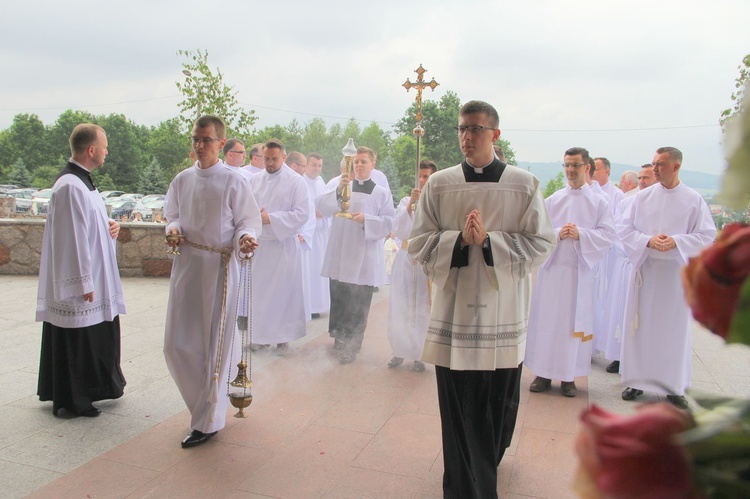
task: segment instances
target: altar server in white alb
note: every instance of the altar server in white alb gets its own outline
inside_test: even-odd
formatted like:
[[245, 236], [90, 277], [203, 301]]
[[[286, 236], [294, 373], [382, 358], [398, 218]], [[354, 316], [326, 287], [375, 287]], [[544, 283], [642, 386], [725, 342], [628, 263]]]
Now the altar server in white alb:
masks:
[[412, 190], [411, 195], [403, 198], [399, 204], [393, 226], [393, 232], [396, 238], [401, 241], [401, 247], [396, 254], [391, 271], [391, 277], [388, 337], [394, 356], [387, 365], [390, 369], [402, 364], [405, 358], [415, 360], [410, 369], [416, 372], [425, 371], [424, 363], [420, 361], [430, 317], [430, 301], [428, 279], [415, 260], [407, 254], [408, 238], [413, 225], [413, 216], [422, 190], [428, 179], [437, 169], [435, 163], [428, 160], [420, 161], [419, 176], [419, 185]]
[[[330, 217], [323, 216], [319, 210], [315, 209], [315, 218], [316, 222], [310, 257], [310, 290], [311, 312], [312, 318], [319, 318], [320, 314], [328, 312], [330, 308], [330, 296], [329, 279], [321, 275], [322, 267], [329, 236], [331, 221]], [[314, 200], [326, 192], [326, 185], [321, 176], [323, 164], [322, 156], [318, 152], [313, 152], [308, 155], [304, 176], [309, 194]]]
[[625, 251], [633, 266], [626, 301], [626, 314], [620, 371], [623, 385], [627, 386], [622, 395], [623, 400], [633, 400], [645, 390], [664, 395], [676, 406], [687, 409], [688, 404], [684, 394], [691, 381], [691, 316], [684, 295], [680, 271], [687, 261], [713, 242], [717, 232], [708, 205], [699, 193], [688, 187], [678, 178], [682, 162], [682, 153], [674, 147], [657, 148], [653, 163], [653, 172], [658, 183], [640, 192], [624, 214], [618, 229]]
[[306, 335], [306, 317], [303, 275], [303, 250], [298, 236], [310, 220], [312, 204], [303, 178], [288, 166], [285, 162], [287, 156], [284, 144], [280, 140], [272, 139], [265, 143], [264, 152], [265, 170], [254, 175], [251, 182], [253, 194], [261, 210], [263, 226], [259, 250], [255, 253], [253, 277], [253, 341], [258, 349], [275, 343], [279, 354], [288, 353], [288, 343]]
[[[185, 236], [178, 246], [181, 254], [174, 257], [171, 275], [164, 350], [167, 366], [191, 414], [191, 431], [181, 443], [184, 448], [193, 447], [204, 443], [224, 427], [228, 400], [226, 385], [230, 370], [237, 363], [240, 353], [235, 321], [237, 301], [239, 270], [237, 252], [248, 253], [257, 247], [256, 239], [261, 230], [260, 214], [250, 189], [250, 185], [235, 168], [226, 166], [218, 157], [226, 140], [224, 122], [215, 116], [203, 116], [196, 121], [192, 130], [192, 147], [197, 160], [193, 166], [179, 173], [169, 186], [164, 211], [168, 222], [165, 233]], [[234, 358], [229, 357], [234, 342]]]
[[[311, 192], [307, 182], [305, 182], [308, 192], [309, 216], [307, 223], [305, 224], [298, 235], [299, 242], [302, 249], [302, 275], [305, 313], [305, 319], [309, 321], [312, 317], [311, 306], [312, 308], [312, 295], [310, 273], [310, 260], [313, 249], [316, 222], [314, 201], [316, 196]], [[297, 151], [290, 152], [285, 161], [290, 168], [304, 178], [307, 162], [305, 155]]]
[[585, 181], [585, 172], [589, 166], [589, 155], [587, 149], [577, 147], [566, 150], [564, 157], [564, 168], [567, 179], [567, 186], [544, 200], [558, 240], [555, 250], [539, 271], [532, 296], [526, 357], [526, 365], [536, 376], [530, 387], [531, 392], [541, 392], [550, 388], [552, 379], [560, 379], [562, 394], [569, 397], [578, 395], [574, 377], [590, 375], [594, 328], [595, 286], [593, 276], [595, 269], [612, 246], [616, 236], [608, 203], [604, 197], [595, 193]]
[[433, 284], [431, 318], [421, 360], [435, 365], [441, 421], [444, 462], [443, 493], [445, 497], [477, 498], [497, 497], [497, 468], [511, 440], [518, 410], [521, 367], [524, 357], [532, 270], [543, 262], [555, 244], [555, 235], [545, 208], [539, 181], [527, 171], [504, 163], [494, 156], [493, 145], [500, 137], [498, 113], [492, 106], [483, 101], [469, 101], [460, 108], [457, 130], [461, 149], [466, 158], [463, 163], [437, 172], [430, 177], [421, 194], [408, 247], [409, 255], [420, 263]]
[[353, 362], [362, 345], [374, 288], [386, 283], [384, 248], [384, 240], [390, 233], [395, 212], [390, 191], [376, 184], [371, 178], [374, 162], [374, 152], [366, 147], [358, 147], [353, 166], [355, 180], [351, 182], [347, 173], [341, 175], [338, 187], [319, 197], [317, 201], [317, 209], [325, 216], [333, 216], [340, 211], [341, 196], [344, 186], [351, 183], [351, 197], [349, 211], [351, 218], [334, 217], [322, 271], [323, 275], [330, 278], [331, 306], [329, 321], [329, 333], [334, 339], [334, 348], [339, 351], [339, 360], [342, 365]]
[[108, 153], [107, 137], [103, 129], [93, 124], [79, 124], [70, 135], [71, 157], [54, 184], [42, 241], [42, 253], [39, 276], [36, 321], [43, 321], [39, 372], [38, 395], [41, 401], [53, 401], [52, 410], [55, 416], [61, 408], [76, 416], [96, 417], [102, 412], [91, 402], [122, 397], [126, 382], [120, 367], [120, 329], [119, 314], [125, 313], [125, 303], [116, 261], [115, 242], [119, 233], [119, 224], [108, 217], [103, 201], [90, 176], [90, 172], [101, 167]]

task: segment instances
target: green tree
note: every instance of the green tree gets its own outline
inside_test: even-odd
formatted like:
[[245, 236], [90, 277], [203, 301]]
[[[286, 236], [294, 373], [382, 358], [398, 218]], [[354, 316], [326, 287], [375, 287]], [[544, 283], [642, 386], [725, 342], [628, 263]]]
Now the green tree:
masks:
[[748, 75], [750, 71], [750, 53], [744, 57], [740, 66], [738, 66], [739, 74], [735, 81], [735, 91], [731, 94], [731, 99], [734, 103], [732, 107], [722, 111], [720, 118], [720, 123], [724, 132], [727, 124], [735, 115], [738, 115], [742, 110], [742, 105], [744, 94], [746, 84], [748, 80]]
[[161, 166], [165, 181], [168, 183], [186, 166], [186, 161], [189, 157], [190, 149], [189, 136], [181, 129], [181, 123], [179, 118], [173, 118], [162, 122], [156, 126], [151, 128], [146, 144], [148, 155], [158, 162]]
[[565, 187], [565, 177], [563, 172], [559, 172], [553, 179], [549, 180], [544, 188], [543, 193], [544, 198], [547, 198], [555, 192]]
[[47, 138], [49, 146], [49, 154], [47, 158], [46, 165], [50, 164], [60, 156], [66, 158], [70, 157], [69, 137], [73, 130], [78, 124], [87, 123], [98, 124], [95, 116], [88, 112], [69, 109], [60, 114], [54, 124], [47, 128]]
[[100, 192], [114, 190], [118, 190], [114, 182], [108, 173], [103, 172], [101, 168], [99, 168], [94, 170], [91, 174], [92, 180], [95, 185]]
[[504, 154], [505, 158], [505, 163], [515, 165], [517, 165], [517, 161], [515, 151], [511, 146], [509, 142], [501, 137], [496, 143], [496, 144], [500, 146]]
[[389, 147], [390, 138], [381, 128], [377, 123], [374, 122], [369, 125], [360, 133], [358, 147], [359, 145], [368, 147], [376, 152], [378, 156], [378, 165], [382, 165], [389, 154]]
[[416, 139], [408, 135], [404, 135], [397, 138], [392, 145], [389, 159], [393, 169], [391, 176], [389, 176], [389, 181], [395, 202], [397, 202], [403, 197], [409, 194], [415, 183], [416, 157]]
[[320, 118], [314, 118], [305, 125], [303, 132], [303, 153], [308, 154], [311, 152], [317, 152], [322, 155], [327, 145], [328, 140], [326, 126], [324, 120]]
[[162, 194], [166, 193], [168, 185], [164, 177], [164, 173], [161, 166], [158, 161], [154, 158], [142, 174], [138, 187], [139, 192], [145, 195], [152, 194]]
[[248, 138], [251, 134], [251, 128], [257, 119], [254, 110], [246, 110], [238, 103], [236, 92], [224, 82], [224, 76], [218, 67], [213, 71], [208, 64], [208, 51], [199, 49], [194, 52], [189, 50], [178, 50], [178, 55], [186, 57], [188, 61], [182, 63], [185, 79], [181, 82], [176, 82], [176, 86], [183, 96], [183, 100], [178, 104], [181, 114], [180, 118], [186, 130], [190, 130], [194, 121], [200, 116], [208, 114], [220, 117], [225, 123], [228, 129], [226, 134], [230, 137]]
[[24, 113], [15, 115], [12, 123], [8, 130], [5, 138], [10, 146], [7, 156], [2, 159], [8, 165], [14, 164], [17, 159], [22, 158], [24, 163], [29, 170], [33, 172], [35, 168], [46, 163], [49, 152], [49, 146], [46, 135], [46, 129], [44, 125], [37, 115]]
[[[51, 188], [60, 172], [61, 167], [48, 165], [46, 166], [41, 166], [36, 169], [33, 174], [33, 179], [30, 186], [40, 189]], [[62, 161], [66, 163], [66, 160]]]
[[109, 153], [102, 168], [102, 172], [108, 175], [114, 183], [115, 189], [133, 192], [137, 187], [140, 175], [147, 161], [146, 150], [147, 139], [142, 126], [136, 124], [121, 114], [109, 114], [111, 115], [97, 117], [98, 124], [106, 131], [107, 135]]
[[7, 178], [8, 183], [22, 187], [29, 187], [32, 182], [32, 178], [22, 159], [18, 158], [14, 163], [11, 171]]

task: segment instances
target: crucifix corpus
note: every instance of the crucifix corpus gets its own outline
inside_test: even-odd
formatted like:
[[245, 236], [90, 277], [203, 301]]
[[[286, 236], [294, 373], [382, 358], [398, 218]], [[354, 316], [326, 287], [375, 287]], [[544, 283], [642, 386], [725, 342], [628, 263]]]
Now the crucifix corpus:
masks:
[[408, 92], [411, 88], [415, 88], [417, 92], [416, 99], [417, 111], [416, 118], [417, 122], [416, 126], [413, 130], [413, 133], [416, 138], [417, 145], [415, 175], [415, 187], [419, 187], [419, 167], [421, 151], [421, 138], [425, 132], [421, 125], [423, 117], [422, 112], [422, 92], [425, 88], [429, 88], [433, 90], [439, 85], [433, 77], [430, 82], [424, 82], [424, 74], [426, 71], [421, 64], [415, 71], [418, 75], [416, 82], [412, 83], [408, 78], [403, 85]]

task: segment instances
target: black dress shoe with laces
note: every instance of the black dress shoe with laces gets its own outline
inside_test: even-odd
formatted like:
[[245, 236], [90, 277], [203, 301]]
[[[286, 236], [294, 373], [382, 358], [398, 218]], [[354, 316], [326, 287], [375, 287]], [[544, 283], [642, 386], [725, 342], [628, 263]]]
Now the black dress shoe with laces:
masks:
[[607, 365], [606, 369], [605, 369], [607, 373], [619, 373], [620, 363], [621, 362], [616, 360]]
[[78, 415], [80, 416], [94, 418], [92, 417], [97, 417], [101, 414], [101, 410], [91, 405], [91, 406], [79, 412]]
[[622, 399], [627, 401], [631, 401], [636, 399], [638, 396], [643, 394], [643, 390], [628, 387], [627, 389], [622, 392]]
[[204, 433], [198, 430], [193, 430], [182, 440], [181, 444], [182, 448], [188, 448], [197, 446], [202, 444], [206, 442], [218, 432]]

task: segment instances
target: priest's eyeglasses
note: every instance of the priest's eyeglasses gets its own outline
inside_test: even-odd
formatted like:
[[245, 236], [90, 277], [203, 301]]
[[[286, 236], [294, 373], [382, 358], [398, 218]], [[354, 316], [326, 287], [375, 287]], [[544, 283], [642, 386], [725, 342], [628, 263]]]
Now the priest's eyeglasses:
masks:
[[584, 164], [584, 163], [564, 163], [562, 164], [563, 168], [579, 168], [585, 165]]
[[195, 145], [201, 144], [205, 146], [207, 146], [212, 142], [222, 140], [218, 138], [202, 137], [191, 137], [192, 144]]
[[459, 135], [463, 135], [468, 132], [472, 134], [477, 134], [486, 130], [497, 130], [494, 128], [477, 125], [469, 125], [467, 126], [454, 126], [453, 129], [458, 132]]

